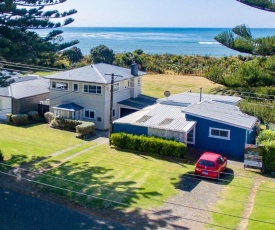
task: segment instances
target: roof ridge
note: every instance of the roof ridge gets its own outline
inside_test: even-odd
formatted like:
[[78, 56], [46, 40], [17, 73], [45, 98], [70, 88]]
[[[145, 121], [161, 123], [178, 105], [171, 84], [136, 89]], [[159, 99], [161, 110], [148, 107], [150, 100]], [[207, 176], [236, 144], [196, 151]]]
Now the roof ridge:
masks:
[[105, 82], [103, 83], [108, 83], [106, 79], [104, 78], [100, 72], [96, 67], [95, 64], [92, 64], [92, 65], [95, 70], [103, 80]]

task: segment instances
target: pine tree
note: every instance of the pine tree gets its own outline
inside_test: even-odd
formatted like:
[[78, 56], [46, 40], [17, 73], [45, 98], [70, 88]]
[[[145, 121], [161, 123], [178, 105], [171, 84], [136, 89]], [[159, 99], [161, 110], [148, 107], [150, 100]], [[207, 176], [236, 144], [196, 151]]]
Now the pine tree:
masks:
[[[0, 59], [15, 62], [22, 62], [32, 64], [48, 66], [53, 66], [55, 62], [55, 53], [61, 50], [72, 46], [78, 43], [76, 40], [71, 42], [63, 43], [56, 42], [56, 38], [60, 37], [63, 31], [56, 29], [69, 24], [75, 21], [69, 16], [76, 13], [76, 10], [69, 10], [71, 11], [61, 13], [56, 10], [44, 11], [45, 7], [64, 3], [67, 0], [24, 0], [26, 1], [18, 0], [0, 0]], [[54, 29], [46, 37], [42, 38], [36, 33], [30, 30], [39, 29], [48, 29], [50, 28]], [[65, 18], [64, 22], [52, 22], [51, 19], [60, 19]]]
[[[229, 48], [240, 52], [254, 55], [269, 56], [275, 55], [275, 36], [271, 36], [259, 38], [253, 38], [250, 30], [248, 26], [244, 25], [239, 25], [232, 29], [232, 31], [224, 32], [216, 36], [214, 39], [223, 45]], [[262, 10], [271, 12], [275, 12], [275, 0], [235, 0], [246, 5]]]

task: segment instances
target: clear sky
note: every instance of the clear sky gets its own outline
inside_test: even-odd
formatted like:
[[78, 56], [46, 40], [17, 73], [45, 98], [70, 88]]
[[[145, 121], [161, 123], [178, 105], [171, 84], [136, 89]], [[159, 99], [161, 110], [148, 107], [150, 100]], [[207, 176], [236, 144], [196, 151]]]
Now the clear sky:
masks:
[[250, 28], [275, 28], [275, 13], [266, 12], [242, 4], [234, 0], [136, 0], [68, 0], [66, 2], [52, 8], [62, 11], [74, 8], [79, 12], [72, 17], [76, 20], [69, 26], [102, 27], [227, 27], [231, 28], [237, 25], [244, 24], [249, 25]]

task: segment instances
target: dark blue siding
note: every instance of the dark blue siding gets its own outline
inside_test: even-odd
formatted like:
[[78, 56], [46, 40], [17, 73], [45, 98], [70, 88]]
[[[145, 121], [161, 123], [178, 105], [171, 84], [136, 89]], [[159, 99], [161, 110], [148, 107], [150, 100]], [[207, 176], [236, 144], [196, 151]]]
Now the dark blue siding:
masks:
[[137, 126], [129, 124], [125, 124], [115, 123], [113, 125], [113, 133], [125, 132], [126, 133], [140, 135], [146, 135], [147, 137], [148, 133], [148, 129], [147, 127]]
[[[232, 159], [243, 159], [244, 153], [244, 149], [246, 142], [246, 130], [217, 122], [197, 117], [189, 115], [185, 115], [187, 120], [193, 120], [197, 122], [196, 128], [195, 141], [194, 145], [187, 144], [190, 146], [202, 150], [211, 151], [215, 152], [220, 153]], [[230, 130], [230, 140], [226, 140], [222, 139], [209, 137], [209, 129], [210, 127], [214, 128]]]
[[247, 131], [247, 144], [255, 144], [256, 130], [256, 125], [253, 129], [253, 131], [249, 132], [251, 131]]

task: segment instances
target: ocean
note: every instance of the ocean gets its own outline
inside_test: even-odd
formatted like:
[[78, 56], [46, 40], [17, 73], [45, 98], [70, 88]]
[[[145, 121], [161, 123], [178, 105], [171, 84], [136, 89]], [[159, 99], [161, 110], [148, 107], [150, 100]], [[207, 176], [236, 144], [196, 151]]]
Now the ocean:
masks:
[[[142, 49], [145, 53], [152, 54], [160, 54], [169, 53], [167, 54], [213, 56], [217, 57], [228, 56], [232, 55], [233, 56], [240, 54], [219, 44], [214, 39], [215, 36], [224, 31], [229, 31], [229, 28], [133, 28], [83, 27], [64, 27], [60, 29], [64, 31], [63, 36], [65, 42], [70, 41], [75, 39], [79, 40], [79, 44], [75, 45], [81, 49], [82, 53], [86, 55], [90, 53], [91, 48], [95, 47], [102, 44], [112, 49], [116, 53], [120, 53], [131, 52], [138, 49]], [[275, 35], [275, 28], [251, 28], [252, 35], [255, 37], [271, 36]], [[42, 36], [45, 36], [50, 30], [40, 30], [35, 31]]]

